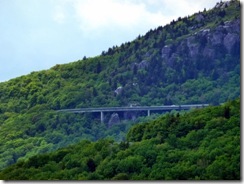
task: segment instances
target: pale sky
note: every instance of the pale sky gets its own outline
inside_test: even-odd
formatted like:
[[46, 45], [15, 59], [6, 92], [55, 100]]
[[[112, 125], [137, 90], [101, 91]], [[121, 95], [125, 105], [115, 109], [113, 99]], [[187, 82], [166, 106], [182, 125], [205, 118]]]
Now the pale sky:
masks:
[[57, 64], [69, 63], [83, 58], [83, 56], [92, 57], [99, 55], [104, 51], [107, 51], [109, 47], [119, 46], [123, 43], [134, 40], [139, 35], [143, 35], [150, 30], [166, 24], [179, 17], [184, 17], [203, 10], [213, 8], [219, 0], [0, 0], [0, 82], [36, 71], [47, 69]]

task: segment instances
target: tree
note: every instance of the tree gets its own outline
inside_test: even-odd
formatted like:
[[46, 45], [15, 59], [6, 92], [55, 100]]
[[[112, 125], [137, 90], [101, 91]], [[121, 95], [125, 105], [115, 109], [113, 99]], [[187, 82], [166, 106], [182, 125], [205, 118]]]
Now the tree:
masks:
[[230, 107], [228, 106], [224, 108], [224, 117], [227, 119], [231, 118], [230, 117]]
[[137, 69], [138, 71], [137, 67], [136, 63], [133, 67], [133, 75], [137, 75]]
[[96, 169], [96, 165], [93, 159], [89, 158], [87, 161], [87, 165], [89, 173], [90, 172], [94, 172]]
[[96, 69], [96, 73], [98, 73], [98, 74], [102, 71], [102, 67], [100, 61], [97, 63]]

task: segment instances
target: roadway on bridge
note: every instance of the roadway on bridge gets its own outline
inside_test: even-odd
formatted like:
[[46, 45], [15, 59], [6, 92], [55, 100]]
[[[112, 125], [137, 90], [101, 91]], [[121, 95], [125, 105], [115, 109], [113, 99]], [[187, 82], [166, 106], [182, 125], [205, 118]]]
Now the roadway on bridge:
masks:
[[57, 111], [60, 112], [66, 112], [75, 113], [94, 112], [116, 112], [121, 111], [119, 112], [128, 111], [146, 111], [151, 110], [149, 111], [156, 110], [168, 111], [171, 110], [188, 110], [194, 108], [200, 108], [205, 107], [210, 105], [208, 104], [191, 104], [189, 105], [173, 105], [155, 106], [141, 106], [123, 107], [102, 107], [88, 108], [84, 108], [66, 109], [62, 109]]

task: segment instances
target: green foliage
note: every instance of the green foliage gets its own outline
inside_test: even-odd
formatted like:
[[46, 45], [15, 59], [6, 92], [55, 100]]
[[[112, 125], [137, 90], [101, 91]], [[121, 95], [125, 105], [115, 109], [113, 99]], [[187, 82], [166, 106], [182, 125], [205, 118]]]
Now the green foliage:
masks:
[[[58, 150], [47, 154], [36, 155], [25, 161], [20, 161], [8, 167], [0, 172], [0, 178], [6, 180], [85, 180], [240, 180], [240, 98], [215, 107], [211, 106], [203, 109], [195, 109], [190, 112], [182, 114], [168, 114], [147, 123], [139, 124], [133, 126], [128, 133], [126, 142], [117, 143], [112, 140], [107, 139], [103, 139], [96, 142], [84, 141]], [[138, 131], [140, 127], [144, 127], [142, 132]], [[226, 110], [228, 112], [226, 118]]]
[[[182, 40], [186, 40], [199, 31], [209, 28], [213, 31], [227, 21], [239, 20], [240, 16], [240, 1], [231, 1], [230, 5], [222, 11], [216, 8], [208, 11], [200, 12], [204, 17], [204, 21], [196, 22], [197, 14], [187, 17], [180, 18], [163, 27], [148, 31], [144, 36], [139, 36], [134, 41], [110, 48], [100, 56], [88, 58], [64, 65], [57, 65], [48, 70], [36, 72], [7, 81], [0, 84], [0, 170], [5, 168], [17, 162], [25, 161], [41, 153], [48, 153], [63, 147], [85, 140], [94, 141], [105, 138], [125, 142], [114, 148], [124, 150], [118, 155], [122, 156], [128, 154], [128, 142], [138, 142], [152, 139], [168, 148], [195, 147], [208, 130], [197, 132], [204, 127], [208, 117], [203, 115], [191, 119], [189, 123], [180, 117], [169, 115], [148, 125], [142, 123], [132, 129], [126, 134], [130, 127], [139, 121], [124, 121], [108, 129], [109, 114], [106, 115], [104, 124], [100, 122], [99, 114], [75, 114], [57, 113], [56, 110], [70, 108], [113, 106], [127, 106], [132, 103], [140, 105], [162, 105], [200, 103], [208, 103], [216, 105], [226, 101], [235, 99], [240, 96], [240, 46], [237, 42], [228, 54], [222, 44], [217, 46], [212, 45], [204, 38], [197, 40], [195, 44], [199, 47], [201, 53], [206, 44], [216, 52], [215, 58], [195, 57], [190, 57], [188, 48]], [[128, 160], [132, 163], [142, 162], [147, 167], [140, 168], [144, 175], [137, 174], [118, 173], [119, 170], [115, 164], [126, 164], [115, 161], [110, 164], [111, 168], [101, 170], [101, 165], [106, 165], [102, 160], [109, 151], [104, 149], [102, 155], [97, 155], [96, 159], [79, 161], [78, 157], [58, 166], [51, 161], [36, 163], [52, 170], [60, 168], [67, 168], [61, 172], [55, 173], [48, 172], [44, 174], [34, 175], [38, 178], [51, 177], [55, 179], [62, 177], [69, 179], [81, 167], [83, 172], [75, 177], [76, 179], [99, 178], [106, 176], [105, 178], [129, 178], [137, 179], [141, 177], [148, 177], [150, 172], [147, 168], [152, 167], [155, 160], [155, 151], [149, 152], [145, 151], [145, 160], [142, 161], [142, 157], [133, 156]], [[206, 124], [210, 128], [222, 124], [229, 124], [224, 128], [238, 126], [238, 116], [232, 116], [238, 111], [238, 107], [235, 109], [227, 107], [221, 112], [215, 114], [222, 113], [223, 117], [209, 120], [213, 124]], [[172, 62], [162, 57], [162, 48], [168, 44], [172, 46], [171, 56], [175, 56]], [[30, 173], [35, 173], [37, 169], [33, 161]], [[171, 176], [155, 174], [155, 178], [167, 178]], [[119, 95], [114, 92], [120, 85], [123, 89]], [[133, 170], [133, 164], [127, 166], [128, 171]], [[60, 156], [57, 162], [70, 156]], [[28, 172], [20, 178], [27, 178]], [[75, 166], [75, 170], [69, 170]], [[98, 169], [99, 173], [93, 173]], [[13, 176], [19, 176], [16, 172]], [[222, 135], [219, 131], [217, 135]], [[186, 167], [188, 163], [184, 163]]]

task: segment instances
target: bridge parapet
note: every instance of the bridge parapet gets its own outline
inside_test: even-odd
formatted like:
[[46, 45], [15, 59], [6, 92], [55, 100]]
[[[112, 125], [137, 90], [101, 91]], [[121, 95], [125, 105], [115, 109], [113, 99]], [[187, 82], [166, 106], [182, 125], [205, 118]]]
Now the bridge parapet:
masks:
[[101, 122], [105, 121], [104, 120], [104, 112], [117, 112], [136, 111], [147, 111], [148, 116], [150, 116], [151, 111], [162, 111], [181, 110], [188, 110], [194, 108], [201, 108], [209, 106], [209, 104], [191, 104], [187, 105], [173, 105], [155, 106], [141, 106], [123, 107], [106, 107], [88, 108], [83, 108], [67, 109], [63, 109], [56, 111], [59, 112], [80, 113], [85, 113], [89, 112], [94, 113], [92, 112], [97, 112], [101, 113]]

